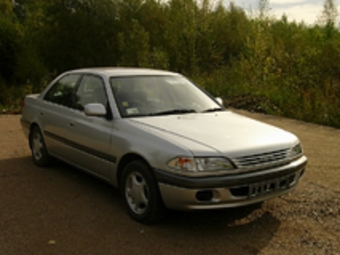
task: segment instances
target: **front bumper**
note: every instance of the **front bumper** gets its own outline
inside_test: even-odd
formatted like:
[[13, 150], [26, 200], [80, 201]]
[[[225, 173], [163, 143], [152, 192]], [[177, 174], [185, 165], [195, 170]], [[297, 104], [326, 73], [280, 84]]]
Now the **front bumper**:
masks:
[[207, 177], [201, 177], [197, 178], [181, 176], [160, 170], [155, 170], [156, 177], [158, 181], [161, 194], [165, 205], [169, 208], [181, 210], [204, 209], [209, 209], [235, 207], [246, 205], [259, 202], [282, 195], [289, 192], [295, 188], [303, 174], [307, 163], [307, 158], [304, 156], [286, 165], [265, 170], [234, 175]]

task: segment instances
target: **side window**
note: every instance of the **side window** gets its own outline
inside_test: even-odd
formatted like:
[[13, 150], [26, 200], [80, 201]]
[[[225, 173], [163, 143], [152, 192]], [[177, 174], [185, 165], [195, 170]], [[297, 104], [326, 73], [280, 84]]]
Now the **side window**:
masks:
[[74, 105], [76, 109], [83, 110], [85, 105], [91, 103], [100, 103], [104, 105], [106, 108], [107, 102], [107, 98], [106, 94], [103, 80], [100, 77], [92, 75], [85, 75], [82, 80], [76, 92], [75, 103]]
[[47, 93], [44, 98], [44, 100], [58, 104], [66, 106], [71, 107], [72, 103], [72, 97], [75, 87], [80, 76], [79, 74], [73, 74], [65, 76], [55, 83]]

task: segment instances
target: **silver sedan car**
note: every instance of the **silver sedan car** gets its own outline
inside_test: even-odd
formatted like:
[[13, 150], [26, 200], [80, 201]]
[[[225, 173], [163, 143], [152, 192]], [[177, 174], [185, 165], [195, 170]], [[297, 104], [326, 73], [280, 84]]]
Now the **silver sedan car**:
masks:
[[160, 219], [168, 208], [182, 210], [209, 209], [235, 207], [256, 203], [285, 194], [295, 188], [304, 172], [307, 160], [303, 153], [300, 142], [295, 135], [277, 128], [239, 115], [225, 109], [220, 99], [213, 97], [180, 74], [165, 71], [131, 68], [90, 68], [65, 72], [55, 79], [41, 94], [27, 95], [24, 102], [21, 121], [24, 132], [28, 139], [34, 162], [39, 166], [48, 166], [52, 157], [60, 159], [104, 180], [121, 190], [123, 200], [129, 214], [134, 219], [143, 223], [151, 223]]

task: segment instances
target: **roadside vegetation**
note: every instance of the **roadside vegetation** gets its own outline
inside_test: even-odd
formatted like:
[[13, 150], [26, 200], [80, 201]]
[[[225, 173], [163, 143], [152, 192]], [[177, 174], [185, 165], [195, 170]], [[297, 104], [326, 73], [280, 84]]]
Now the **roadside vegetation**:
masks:
[[46, 1], [41, 0], [0, 0], [0, 111], [14, 112], [19, 110], [24, 94], [39, 92], [53, 77], [65, 70], [83, 67], [104, 66], [133, 66], [166, 69], [180, 72], [188, 76], [214, 95], [224, 97], [226, 105], [295, 118], [317, 123], [340, 127], [340, 34], [337, 22], [337, 10], [333, 0], [326, 0], [316, 24], [310, 25], [288, 21], [287, 17], [276, 19], [270, 16], [270, 3], [266, 0], [260, 0], [258, 9], [251, 14], [231, 3], [227, 6], [208, 0], [171, 0], [167, 1], [151, 0], [61, 0]]

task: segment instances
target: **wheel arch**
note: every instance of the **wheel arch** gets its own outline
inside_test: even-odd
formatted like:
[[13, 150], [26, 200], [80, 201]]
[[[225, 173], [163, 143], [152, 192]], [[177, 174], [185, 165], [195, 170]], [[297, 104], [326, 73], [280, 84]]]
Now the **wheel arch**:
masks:
[[35, 122], [32, 122], [30, 125], [29, 129], [29, 133], [28, 138], [30, 150], [32, 147], [31, 140], [32, 130], [36, 127], [40, 129], [41, 130], [39, 125]]
[[[146, 164], [152, 169], [152, 168], [146, 159], [140, 155], [135, 153], [129, 153], [125, 155], [120, 159], [120, 160], [117, 167], [117, 175], [116, 173], [117, 181], [117, 185], [119, 189], [121, 185], [121, 180], [124, 168], [126, 167], [126, 165], [133, 161], [137, 161], [138, 160], [143, 162]], [[151, 171], [151, 174], [154, 175], [153, 171]]]

